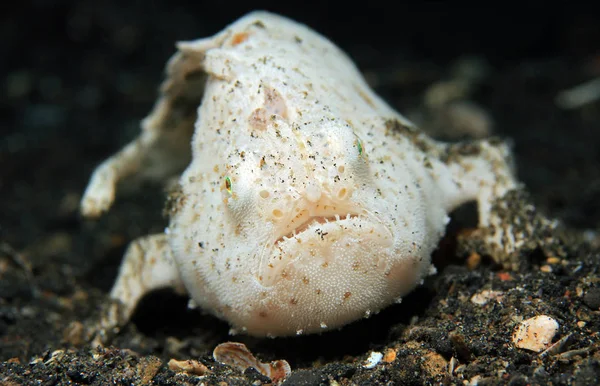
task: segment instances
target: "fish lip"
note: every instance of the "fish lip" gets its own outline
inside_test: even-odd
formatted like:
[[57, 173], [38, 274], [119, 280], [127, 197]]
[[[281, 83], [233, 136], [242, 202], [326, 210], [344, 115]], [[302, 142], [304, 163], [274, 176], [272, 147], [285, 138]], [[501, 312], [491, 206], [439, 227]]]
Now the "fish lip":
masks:
[[360, 216], [356, 213], [347, 213], [343, 215], [338, 215], [340, 214], [326, 216], [318, 215], [311, 216], [309, 217], [291, 231], [284, 235], [281, 235], [274, 243], [275, 246], [281, 242], [288, 239], [292, 238], [304, 232], [310, 228], [314, 224], [320, 224], [331, 223], [346, 220], [357, 218]]

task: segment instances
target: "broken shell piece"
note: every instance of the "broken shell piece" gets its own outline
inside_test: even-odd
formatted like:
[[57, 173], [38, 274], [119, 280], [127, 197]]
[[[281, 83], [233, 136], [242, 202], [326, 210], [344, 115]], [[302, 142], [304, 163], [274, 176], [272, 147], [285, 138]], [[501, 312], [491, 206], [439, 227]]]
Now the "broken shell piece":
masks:
[[364, 368], [371, 369], [375, 367], [382, 360], [383, 356], [384, 355], [380, 352], [373, 351], [369, 356], [363, 366]]
[[545, 315], [540, 315], [526, 320], [516, 327], [513, 333], [512, 340], [516, 347], [538, 352], [542, 351], [550, 346], [553, 338], [558, 331], [559, 325], [557, 321], [549, 316]]
[[185, 372], [189, 374], [198, 375], [204, 375], [210, 371], [205, 365], [200, 362], [196, 360], [184, 360], [178, 361], [180, 360], [171, 359], [168, 363], [169, 369], [178, 372]]
[[218, 345], [213, 352], [213, 358], [219, 362], [236, 368], [243, 372], [249, 367], [252, 367], [264, 375], [270, 378], [275, 383], [281, 383], [285, 378], [291, 374], [291, 368], [288, 362], [284, 360], [278, 360], [267, 363], [260, 362], [248, 349], [244, 344], [235, 342], [227, 342]]
[[502, 301], [503, 295], [503, 291], [486, 290], [477, 293], [473, 295], [470, 299], [472, 303], [479, 305], [486, 305], [489, 301], [494, 300], [499, 302]]

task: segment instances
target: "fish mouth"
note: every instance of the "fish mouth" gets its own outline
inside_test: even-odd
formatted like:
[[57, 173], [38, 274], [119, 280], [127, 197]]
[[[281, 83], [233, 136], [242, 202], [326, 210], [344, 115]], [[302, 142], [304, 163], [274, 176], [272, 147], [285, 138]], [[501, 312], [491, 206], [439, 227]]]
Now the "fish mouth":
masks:
[[[275, 246], [281, 242], [299, 235], [300, 234], [311, 228], [315, 225], [326, 224], [343, 220], [348, 220], [360, 217], [355, 213], [348, 213], [343, 215], [338, 214], [325, 216], [304, 216], [298, 221], [292, 221], [286, 229], [286, 233], [281, 235], [275, 242]], [[294, 220], [298, 220], [298, 216], [297, 218]]]

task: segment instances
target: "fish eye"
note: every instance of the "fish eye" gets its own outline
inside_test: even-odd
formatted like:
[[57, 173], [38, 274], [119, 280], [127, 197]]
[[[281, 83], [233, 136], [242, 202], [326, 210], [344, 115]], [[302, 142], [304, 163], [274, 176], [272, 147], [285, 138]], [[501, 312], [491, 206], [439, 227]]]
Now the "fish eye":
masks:
[[229, 176], [226, 176], [225, 179], [225, 187], [227, 191], [231, 196], [232, 193], [232, 184], [231, 180]]
[[358, 153], [359, 156], [362, 156], [364, 151], [363, 144], [362, 146], [362, 141], [357, 137], [356, 137], [354, 145], [356, 146]]

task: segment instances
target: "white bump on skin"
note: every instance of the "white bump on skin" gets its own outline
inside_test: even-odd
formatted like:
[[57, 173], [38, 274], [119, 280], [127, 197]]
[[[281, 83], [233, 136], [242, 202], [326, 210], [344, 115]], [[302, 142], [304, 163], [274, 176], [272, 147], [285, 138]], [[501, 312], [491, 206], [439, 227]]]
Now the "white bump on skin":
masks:
[[[371, 90], [351, 60], [330, 41], [305, 26], [271, 13], [256, 12], [246, 15], [215, 36], [178, 44], [179, 52], [170, 60], [160, 100], [144, 124], [142, 135], [99, 167], [82, 200], [82, 213], [94, 216], [111, 206], [115, 183], [126, 175], [151, 172], [142, 160], [156, 155], [159, 165], [179, 156], [191, 143], [192, 159], [179, 180], [180, 189], [170, 197], [170, 226], [162, 237], [169, 243], [167, 256], [176, 267], [152, 284], [153, 277], [129, 272], [128, 283], [140, 289], [133, 298], [116, 283], [113, 296], [127, 306], [128, 318], [144, 288], [154, 288], [161, 283], [184, 284], [195, 305], [229, 322], [233, 331], [259, 336], [278, 336], [313, 333], [336, 328], [376, 312], [400, 299], [422, 282], [424, 277], [435, 272], [429, 258], [444, 233], [450, 211], [468, 201], [478, 201], [481, 226], [491, 224], [490, 203], [518, 185], [506, 160], [510, 154], [504, 145], [483, 141], [471, 143], [470, 152], [430, 140]], [[202, 90], [203, 96], [196, 116], [186, 103], [198, 103]], [[151, 153], [162, 143], [172, 152]], [[124, 267], [134, 267], [125, 260]]]
[[321, 188], [315, 183], [311, 181], [307, 183], [305, 194], [306, 199], [312, 203], [316, 203], [321, 197]]

